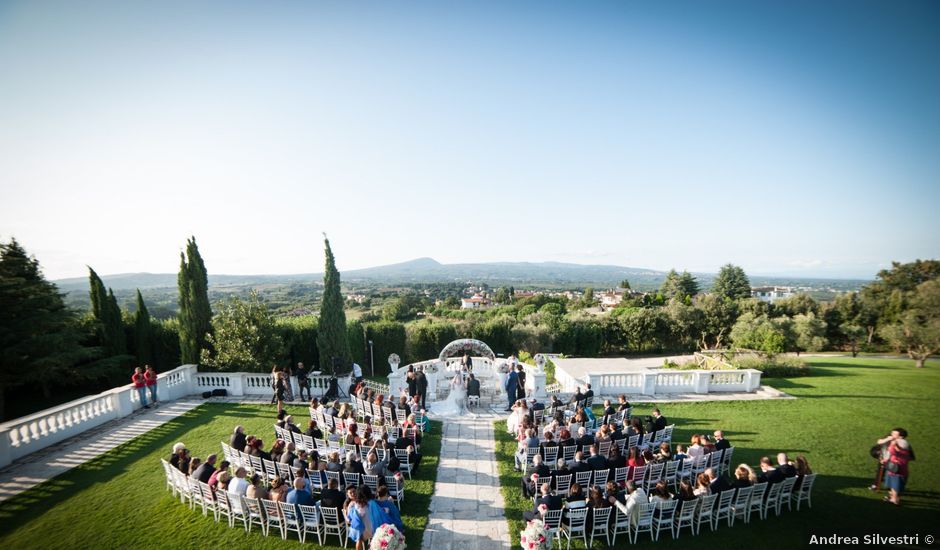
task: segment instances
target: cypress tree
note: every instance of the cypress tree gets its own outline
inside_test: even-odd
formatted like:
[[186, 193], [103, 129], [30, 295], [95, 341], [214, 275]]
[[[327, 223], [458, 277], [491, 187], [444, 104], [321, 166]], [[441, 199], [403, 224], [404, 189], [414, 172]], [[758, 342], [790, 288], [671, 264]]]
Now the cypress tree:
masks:
[[98, 331], [101, 344], [108, 356], [124, 355], [127, 350], [121, 310], [111, 289], [106, 289], [102, 280], [93, 269], [89, 267], [90, 294], [93, 314], [98, 323]]
[[152, 362], [152, 328], [150, 315], [139, 289], [137, 289], [137, 310], [135, 316], [135, 329], [136, 351], [139, 364], [144, 365]]
[[181, 263], [178, 278], [179, 301], [180, 341], [181, 361], [186, 364], [198, 364], [202, 349], [209, 349], [206, 337], [211, 331], [211, 320], [212, 314], [208, 296], [207, 272], [194, 237], [188, 240], [185, 254], [181, 252]]
[[320, 368], [325, 372], [332, 372], [334, 358], [339, 359], [344, 367], [348, 363], [349, 355], [346, 320], [344, 310], [344, 303], [340, 288], [340, 275], [335, 266], [335, 261], [328, 238], [324, 234], [325, 250], [325, 261], [324, 290], [321, 305], [318, 334], [318, 345], [320, 357]]

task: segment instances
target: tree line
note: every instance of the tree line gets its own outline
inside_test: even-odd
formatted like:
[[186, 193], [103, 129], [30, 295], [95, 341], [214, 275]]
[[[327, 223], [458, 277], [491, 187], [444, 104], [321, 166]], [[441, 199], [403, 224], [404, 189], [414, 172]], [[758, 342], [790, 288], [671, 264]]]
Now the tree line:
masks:
[[[346, 320], [339, 273], [329, 241], [324, 235], [325, 268], [323, 297], [318, 317], [276, 318], [257, 294], [209, 304], [206, 267], [193, 237], [180, 255], [178, 317], [166, 320], [152, 319], [139, 290], [135, 312], [121, 310], [112, 292], [89, 267], [90, 311], [84, 314], [67, 309], [57, 288], [44, 278], [39, 264], [15, 239], [0, 245], [0, 411], [10, 395], [40, 395], [47, 404], [68, 391], [95, 391], [126, 382], [130, 367], [150, 363], [160, 372], [191, 362], [203, 369], [264, 372], [274, 366], [302, 361], [329, 374], [335, 365], [345, 369], [352, 362], [373, 367], [377, 375], [388, 373], [387, 356], [396, 352], [404, 363], [434, 358], [449, 341], [465, 337], [483, 340], [500, 354], [550, 352], [581, 356], [669, 353], [732, 347], [758, 350], [768, 354], [825, 350], [889, 350], [906, 353], [920, 365], [940, 348], [940, 260], [895, 263], [858, 292], [840, 294], [833, 302], [820, 303], [804, 293], [771, 304], [752, 298], [750, 284], [743, 268], [724, 265], [707, 293], [688, 272], [669, 271], [657, 294], [629, 294], [617, 308], [600, 315], [590, 310], [594, 292], [585, 292], [580, 301], [542, 294], [513, 300], [511, 288], [500, 294], [508, 302], [484, 311], [453, 310], [446, 303], [435, 307], [414, 296], [401, 296], [378, 319]], [[426, 312], [424, 319], [404, 324], [399, 318]]]

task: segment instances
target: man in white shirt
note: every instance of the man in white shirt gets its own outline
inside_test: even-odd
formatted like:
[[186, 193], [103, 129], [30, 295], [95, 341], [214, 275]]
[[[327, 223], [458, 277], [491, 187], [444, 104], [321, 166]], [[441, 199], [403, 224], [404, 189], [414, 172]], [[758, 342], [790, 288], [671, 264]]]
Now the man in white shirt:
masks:
[[239, 467], [235, 473], [235, 478], [230, 483], [228, 489], [228, 493], [240, 496], [245, 496], [249, 485], [248, 481], [245, 479], [247, 473], [244, 467]]
[[360, 366], [356, 363], [353, 363], [353, 376], [355, 380], [357, 383], [362, 380], [363, 376], [362, 370]]
[[642, 487], [637, 487], [632, 480], [626, 481], [626, 490], [629, 494], [626, 498], [626, 505], [622, 504], [614, 499], [614, 503], [623, 513], [629, 517], [632, 524], [636, 524], [639, 514], [639, 505], [649, 503], [649, 498]]

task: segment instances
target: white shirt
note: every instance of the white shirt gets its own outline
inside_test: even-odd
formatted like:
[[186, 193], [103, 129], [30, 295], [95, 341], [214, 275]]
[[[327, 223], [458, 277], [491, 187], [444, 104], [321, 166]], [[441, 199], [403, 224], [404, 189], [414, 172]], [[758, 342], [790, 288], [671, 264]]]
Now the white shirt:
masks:
[[354, 377], [358, 378], [362, 377], [362, 371], [361, 367], [357, 364], [353, 362], [353, 371]]
[[236, 494], [240, 496], [246, 495], [247, 489], [249, 485], [248, 481], [245, 479], [236, 477], [231, 480], [228, 490], [228, 493], [232, 494]]

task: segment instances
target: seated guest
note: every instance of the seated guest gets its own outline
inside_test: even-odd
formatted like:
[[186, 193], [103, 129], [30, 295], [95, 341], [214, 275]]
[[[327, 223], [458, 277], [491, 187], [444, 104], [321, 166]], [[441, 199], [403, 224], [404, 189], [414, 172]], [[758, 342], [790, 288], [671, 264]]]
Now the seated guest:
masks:
[[584, 504], [587, 498], [581, 486], [577, 483], [572, 483], [569, 489], [568, 496], [567, 494], [566, 499], [569, 504], [574, 503], [579, 503]]
[[207, 460], [197, 468], [191, 476], [203, 483], [208, 483], [215, 470], [214, 466], [217, 459], [217, 454], [211, 454], [205, 459]]
[[400, 533], [404, 533], [405, 528], [400, 516], [400, 511], [392, 499], [389, 493], [388, 487], [384, 485], [379, 485], [376, 491], [376, 495], [375, 502], [382, 511], [386, 522], [390, 523], [396, 526]]
[[607, 459], [604, 457], [599, 455], [599, 450], [597, 444], [590, 446], [590, 452], [591, 456], [587, 459], [587, 463], [591, 468], [593, 470], [600, 470], [607, 469], [608, 467]]
[[264, 486], [262, 477], [258, 474], [253, 474], [250, 480], [250, 484], [246, 491], [246, 497], [256, 499], [269, 499], [269, 495], [267, 490]]
[[684, 444], [677, 444], [676, 449], [676, 453], [673, 458], [675, 460], [684, 460], [690, 457], [688, 455], [686, 452], [686, 448]]
[[617, 411], [613, 406], [610, 399], [605, 399], [603, 405], [604, 405], [604, 409], [602, 413], [602, 421], [605, 425], [610, 423]]
[[271, 449], [268, 454], [270, 458], [269, 459], [275, 462], [280, 462], [281, 457], [285, 451], [286, 443], [283, 439], [277, 439], [273, 444]]
[[646, 462], [642, 454], [637, 447], [632, 447], [628, 449], [627, 460], [627, 465], [631, 467], [635, 467], [644, 466]]
[[624, 394], [620, 394], [618, 398], [618, 412], [621, 412], [629, 410], [631, 406]]
[[586, 471], [590, 471], [593, 469], [583, 460], [583, 452], [579, 450], [575, 453], [573, 461], [569, 465], [569, 470], [572, 474], [576, 474], [580, 472]]
[[182, 442], [178, 442], [173, 447], [172, 453], [168, 462], [173, 466], [182, 472], [188, 473], [189, 462], [188, 451]]
[[545, 441], [540, 444], [541, 453], [545, 456], [545, 447], [558, 447], [558, 443], [554, 442], [554, 437], [551, 431], [546, 430], [543, 435]]
[[607, 442], [610, 441], [610, 437], [606, 423], [600, 427], [594, 435], [595, 437], [595, 443]]
[[581, 391], [581, 387], [578, 386], [574, 395], [569, 400], [568, 404], [575, 404], [580, 402], [584, 400], [584, 395]]
[[379, 476], [379, 485], [385, 485], [385, 476], [388, 472], [384, 464], [380, 461], [378, 459], [377, 453], [374, 451], [370, 451], [367, 456], [366, 462], [364, 466], [365, 474]]
[[321, 405], [318, 398], [312, 398], [309, 405], [309, 410], [312, 411], [317, 411], [320, 409]]
[[783, 476], [785, 478], [795, 477], [797, 474], [797, 470], [789, 461], [787, 454], [782, 452], [777, 455], [777, 460], [778, 464], [777, 468]]
[[663, 441], [660, 445], [658, 450], [654, 456], [654, 462], [659, 463], [667, 462], [672, 459], [672, 455], [669, 443]]
[[338, 400], [327, 405], [323, 411], [324, 416], [331, 416], [336, 417], [338, 413]]
[[559, 476], [567, 475], [571, 475], [566, 462], [562, 456], [555, 461], [555, 467], [550, 473], [551, 478], [550, 481], [554, 486], [555, 483], [555, 478]]
[[330, 479], [327, 484], [327, 488], [322, 491], [320, 501], [320, 508], [334, 508], [338, 509], [342, 507], [344, 501], [344, 497], [342, 492], [338, 490], [338, 482], [334, 479]]
[[532, 398], [529, 403], [529, 410], [528, 414], [530, 418], [534, 423], [535, 419], [535, 412], [540, 410], [543, 411], [546, 409], [544, 403], [538, 402], [536, 399]]
[[332, 472], [342, 472], [343, 468], [340, 458], [339, 452], [334, 451], [329, 454], [326, 465], [326, 470]]
[[588, 382], [585, 386], [585, 391], [583, 395], [584, 399], [587, 399], [593, 397], [594, 395], [591, 384]]
[[[287, 413], [285, 410], [281, 410], [277, 413], [275, 425], [278, 428], [286, 428], [285, 418], [287, 417]], [[275, 431], [275, 437], [277, 434]]]
[[710, 494], [719, 494], [723, 491], [729, 489], [730, 487], [722, 476], [721, 476], [712, 468], [708, 468], [703, 472], [709, 479]]
[[550, 483], [542, 483], [540, 487], [540, 497], [535, 499], [533, 510], [528, 512], [524, 512], [523, 516], [526, 522], [536, 519], [540, 519], [542, 515], [539, 509], [543, 504], [547, 510], [561, 510], [563, 506], [561, 497], [551, 494]]
[[201, 460], [197, 457], [193, 457], [190, 461], [189, 466], [189, 471], [184, 473], [192, 477], [193, 477], [194, 472], [198, 469], [201, 464]]
[[[312, 506], [315, 504], [311, 492], [306, 487], [305, 479], [301, 477], [294, 478], [293, 489], [287, 493], [285, 500], [287, 504]], [[296, 508], [298, 514], [300, 514], [300, 509]]]
[[740, 464], [736, 469], [734, 473], [734, 480], [732, 484], [734, 488], [742, 488], [751, 486], [757, 482], [757, 475], [749, 465], [745, 464]]
[[474, 375], [471, 372], [468, 376], [467, 387], [467, 396], [473, 396], [480, 397], [481, 393], [480, 392], [480, 381], [476, 379]]
[[536, 454], [533, 458], [533, 464], [526, 468], [521, 481], [523, 496], [530, 499], [534, 494], [537, 487], [539, 486], [540, 480], [544, 481], [550, 478], [550, 470], [542, 461], [542, 457]]
[[290, 488], [287, 485], [282, 478], [278, 476], [272, 480], [269, 492], [269, 500], [277, 502], [283, 502]]
[[615, 445], [611, 445], [610, 456], [608, 460], [608, 464], [609, 468], [613, 469], [625, 467], [627, 466], [627, 461], [625, 457], [621, 455], [619, 447]]
[[654, 432], [662, 430], [666, 428], [667, 424], [667, 419], [663, 416], [658, 408], [654, 408], [652, 412], [653, 422], [653, 427], [652, 431]]
[[586, 430], [584, 426], [578, 427], [578, 439], [576, 440], [576, 444], [584, 449], [588, 448], [596, 442], [593, 436], [586, 433]]
[[235, 475], [230, 484], [227, 492], [231, 495], [245, 496], [249, 484], [246, 478], [247, 473], [246, 468], [240, 467], [235, 471]]
[[758, 476], [758, 481], [773, 484], [781, 482], [786, 478], [781, 471], [773, 466], [769, 458], [765, 456], [760, 459], [760, 468], [761, 472]]
[[318, 426], [316, 420], [311, 419], [308, 424], [308, 427], [305, 433], [305, 435], [309, 436], [315, 439], [323, 439], [323, 434], [322, 430]]
[[627, 502], [625, 496], [617, 484], [612, 481], [608, 481], [605, 488], [604, 498], [608, 500], [613, 505], [611, 498], [624, 504]]
[[703, 434], [701, 437], [701, 443], [705, 450], [706, 455], [707, 454], [715, 452], [716, 448], [714, 442], [712, 442], [708, 436]]
[[556, 394], [553, 394], [550, 399], [549, 407], [554, 410], [556, 410], [564, 406], [564, 403], [560, 400]]
[[296, 448], [294, 442], [289, 442], [284, 445], [284, 449], [276, 462], [287, 464], [293, 464], [298, 455], [294, 452]]
[[244, 452], [247, 444], [246, 437], [243, 426], [239, 425], [234, 428], [233, 434], [230, 440], [230, 445], [232, 448], [241, 452]]
[[292, 415], [287, 415], [285, 418], [285, 428], [293, 433], [302, 433], [301, 429], [295, 424]]
[[[590, 510], [607, 508], [611, 506], [611, 503], [604, 496], [599, 487], [595, 486], [589, 489], [587, 501], [586, 505]], [[590, 524], [593, 520], [591, 516], [593, 512], [588, 512], [588, 523]]]
[[406, 418], [412, 413], [411, 408], [408, 404], [407, 396], [403, 395], [399, 398], [398, 409], [403, 411]]
[[643, 488], [636, 485], [633, 480], [628, 480], [625, 485], [625, 490], [627, 494], [625, 506], [618, 503], [614, 503], [622, 512], [631, 519], [631, 523], [636, 524], [639, 513], [639, 504], [644, 504], [649, 503], [649, 498]]
[[797, 480], [794, 486], [794, 491], [799, 491], [802, 484], [803, 480], [806, 475], [812, 474], [812, 471], [805, 456], [800, 454], [796, 459], [795, 463], [795, 467], [797, 474]]
[[689, 457], [693, 458], [697, 458], [705, 454], [705, 449], [701, 443], [701, 435], [696, 434], [691, 437], [691, 445], [688, 449], [687, 453]]
[[559, 432], [558, 444], [562, 447], [576, 445], [575, 440], [571, 436], [570, 431], [566, 428], [561, 428]]
[[216, 492], [221, 491], [228, 493], [229, 487], [233, 478], [229, 472], [226, 471], [221, 473], [218, 477], [216, 487]]
[[661, 480], [660, 479], [650, 493], [650, 502], [654, 503], [659, 501], [666, 502], [673, 499], [673, 496], [668, 489], [665, 481]]
[[711, 482], [710, 478], [704, 473], [700, 473], [696, 479], [695, 487], [693, 489], [693, 493], [696, 497], [704, 495], [709, 495]]
[[300, 469], [306, 471], [309, 467], [310, 463], [308, 459], [308, 454], [306, 450], [302, 449], [297, 452], [296, 458], [293, 461], [289, 463], [293, 469]]
[[216, 491], [219, 477], [223, 472], [227, 472], [230, 465], [229, 461], [224, 460], [219, 464], [219, 468], [213, 471], [208, 481], [206, 482], [209, 486], [213, 493]]
[[347, 426], [347, 435], [343, 438], [343, 442], [348, 445], [361, 445], [362, 443], [358, 433], [358, 425], [354, 423]]
[[515, 458], [515, 467], [519, 471], [526, 462], [526, 450], [529, 448], [535, 448], [540, 446], [540, 442], [537, 436], [534, 428], [528, 428], [525, 433], [525, 439], [519, 442]]
[[678, 490], [676, 494], [676, 498], [681, 501], [691, 501], [697, 498], [694, 493], [693, 488], [690, 482], [686, 479], [682, 479], [679, 483]]
[[730, 442], [724, 438], [724, 433], [720, 430], [716, 430], [713, 435], [715, 439], [715, 450], [724, 450], [731, 447]]
[[612, 441], [616, 441], [627, 438], [626, 434], [624, 434], [621, 428], [612, 422], [608, 424], [608, 432], [610, 433], [610, 437]]
[[351, 451], [347, 453], [344, 473], [354, 473], [362, 475], [366, 473], [365, 472], [358, 453]]

